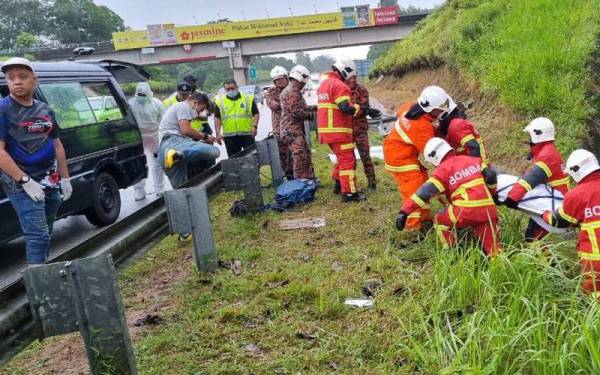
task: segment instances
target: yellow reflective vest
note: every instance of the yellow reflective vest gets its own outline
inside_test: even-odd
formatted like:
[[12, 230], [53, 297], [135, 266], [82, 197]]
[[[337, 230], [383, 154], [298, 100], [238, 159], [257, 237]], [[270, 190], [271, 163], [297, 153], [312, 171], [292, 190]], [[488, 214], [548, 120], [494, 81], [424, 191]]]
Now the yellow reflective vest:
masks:
[[[203, 128], [204, 124], [208, 124], [207, 120], [203, 121], [199, 119], [193, 119], [191, 122], [191, 127], [195, 130], [201, 132]], [[163, 105], [165, 109], [165, 110], [174, 104], [178, 103], [179, 102], [177, 99], [177, 94], [173, 94], [163, 101]]]
[[254, 97], [244, 93], [240, 93], [241, 97], [236, 100], [231, 100], [225, 95], [221, 95], [216, 99], [216, 103], [219, 109], [224, 136], [247, 135], [251, 135], [253, 124], [252, 105]]

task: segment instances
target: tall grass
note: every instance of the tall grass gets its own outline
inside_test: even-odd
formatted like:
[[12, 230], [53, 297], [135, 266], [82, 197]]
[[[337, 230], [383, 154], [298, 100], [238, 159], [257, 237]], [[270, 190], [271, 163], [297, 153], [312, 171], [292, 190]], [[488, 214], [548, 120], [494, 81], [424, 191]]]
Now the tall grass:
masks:
[[590, 72], [587, 64], [600, 31], [600, 0], [450, 0], [447, 4], [423, 22], [417, 30], [376, 61], [372, 75], [394, 73], [398, 75], [416, 67], [432, 67], [444, 63], [457, 67], [479, 82], [484, 92], [496, 94], [500, 100], [514, 110], [532, 116], [549, 116], [557, 125], [559, 146], [564, 152], [576, 148], [587, 133], [585, 127], [586, 119], [591, 115], [593, 107], [586, 95], [591, 86]]

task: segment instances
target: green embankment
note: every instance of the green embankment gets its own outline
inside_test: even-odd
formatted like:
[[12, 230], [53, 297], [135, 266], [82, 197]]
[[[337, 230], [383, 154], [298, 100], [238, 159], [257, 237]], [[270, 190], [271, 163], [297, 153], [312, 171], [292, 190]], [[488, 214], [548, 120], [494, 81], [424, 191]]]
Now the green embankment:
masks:
[[600, 31], [600, 0], [450, 0], [447, 4], [422, 22], [415, 31], [376, 61], [372, 76], [393, 74], [399, 76], [415, 68], [434, 67], [446, 64], [456, 68], [481, 84], [482, 91], [495, 95], [512, 110], [531, 116], [547, 116], [557, 124], [560, 149], [566, 152], [580, 146], [580, 141], [589, 135], [585, 125], [597, 112], [589, 95], [592, 85], [592, 74], [589, 63]]

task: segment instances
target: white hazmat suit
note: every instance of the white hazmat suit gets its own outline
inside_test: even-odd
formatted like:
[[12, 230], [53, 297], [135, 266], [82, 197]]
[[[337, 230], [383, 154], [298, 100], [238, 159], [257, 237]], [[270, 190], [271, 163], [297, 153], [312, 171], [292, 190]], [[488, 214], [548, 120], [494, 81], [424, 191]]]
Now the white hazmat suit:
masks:
[[[144, 82], [137, 83], [135, 96], [129, 100], [129, 104], [138, 124], [142, 138], [144, 152], [146, 156], [149, 174], [153, 182], [154, 190], [154, 194], [162, 194], [164, 187], [164, 175], [160, 163], [158, 162], [159, 142], [158, 130], [162, 118], [163, 110], [163, 106], [161, 101], [153, 97], [153, 93], [148, 83]], [[146, 194], [145, 189], [146, 179], [135, 185], [135, 200], [139, 200], [144, 199]]]

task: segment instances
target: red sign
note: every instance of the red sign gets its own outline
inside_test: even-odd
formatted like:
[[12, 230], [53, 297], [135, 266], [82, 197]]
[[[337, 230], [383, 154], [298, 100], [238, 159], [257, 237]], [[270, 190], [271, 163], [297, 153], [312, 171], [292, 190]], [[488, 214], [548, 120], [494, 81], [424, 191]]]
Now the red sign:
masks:
[[394, 6], [390, 7], [376, 8], [374, 10], [374, 24], [377, 26], [383, 25], [398, 24], [398, 8]]

